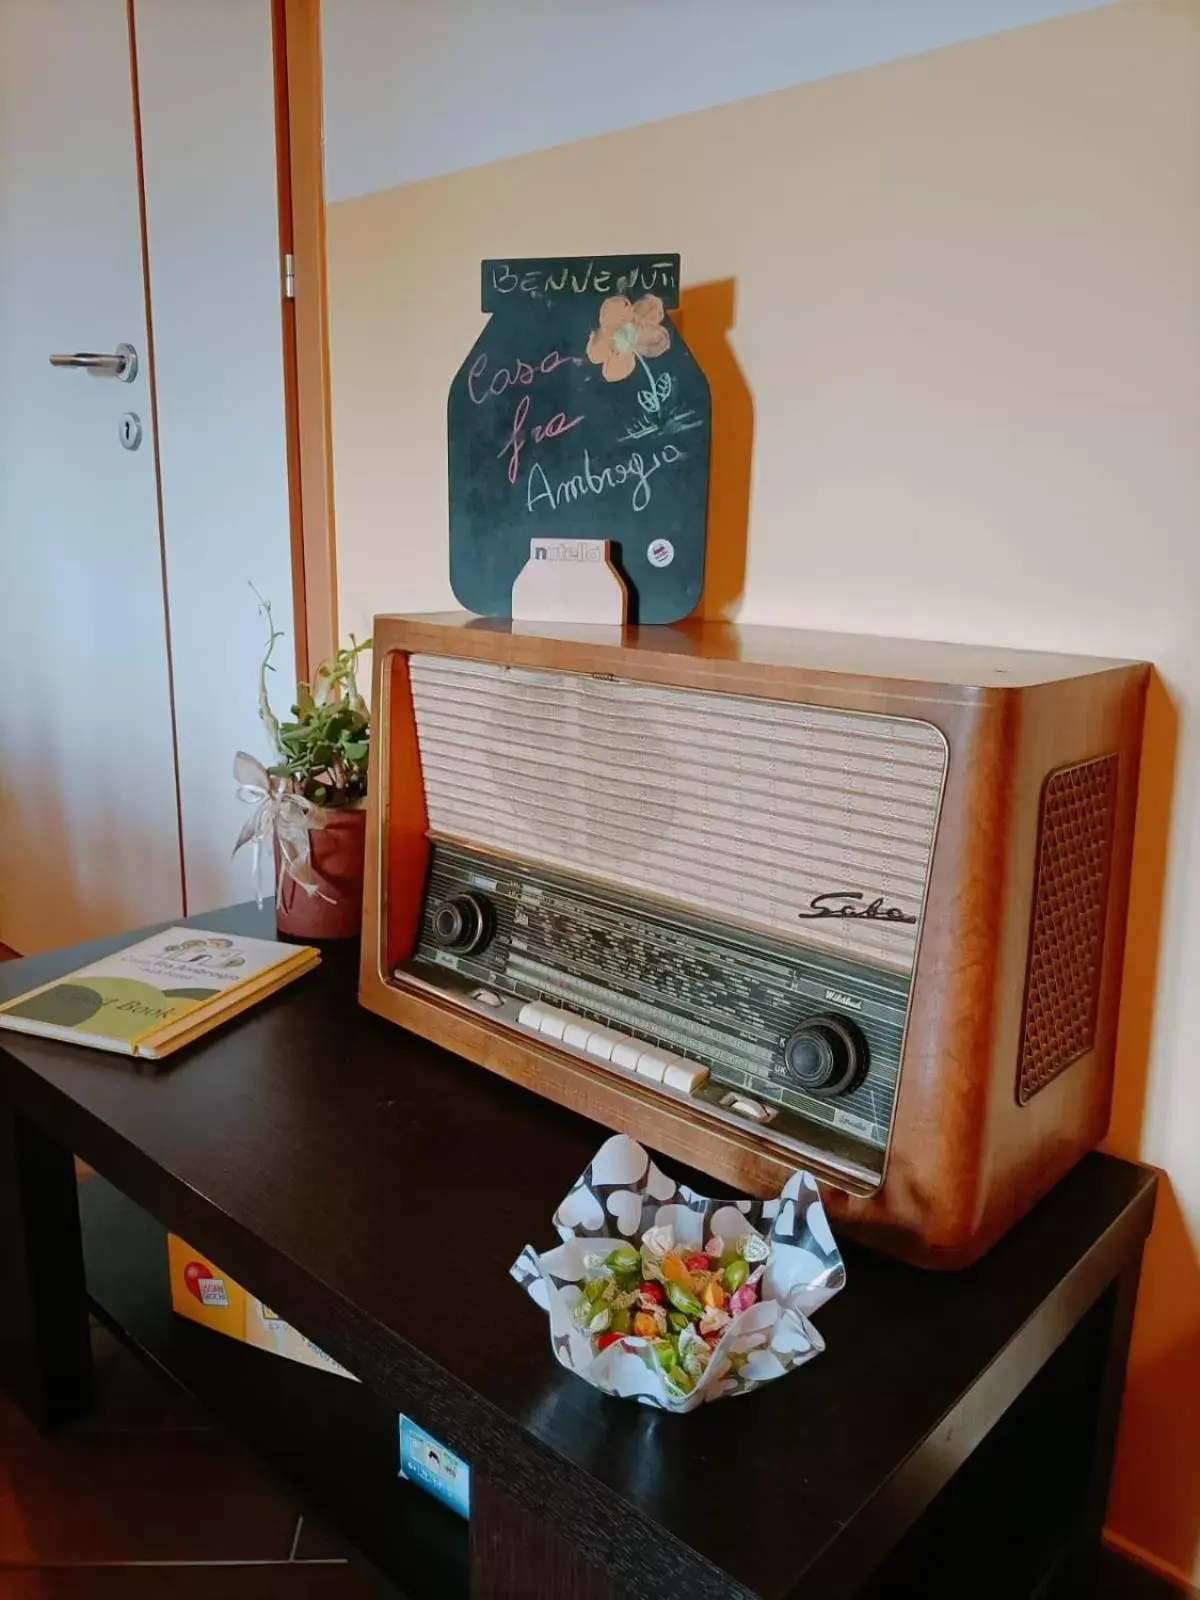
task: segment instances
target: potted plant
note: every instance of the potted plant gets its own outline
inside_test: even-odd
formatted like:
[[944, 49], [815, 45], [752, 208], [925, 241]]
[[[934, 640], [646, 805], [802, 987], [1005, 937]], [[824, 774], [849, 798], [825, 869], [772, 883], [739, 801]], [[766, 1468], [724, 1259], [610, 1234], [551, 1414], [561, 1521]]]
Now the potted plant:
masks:
[[274, 648], [283, 633], [274, 626], [270, 604], [260, 598], [260, 608], [269, 629], [266, 650], [259, 670], [258, 711], [277, 760], [267, 767], [241, 752], [234, 763], [241, 797], [255, 805], [234, 849], [253, 843], [257, 870], [262, 845], [271, 840], [275, 856], [277, 929], [282, 933], [310, 940], [357, 936], [361, 925], [370, 713], [357, 685], [357, 666], [372, 642], [355, 640], [317, 668], [311, 683], [299, 682], [291, 721], [274, 717], [267, 686]]

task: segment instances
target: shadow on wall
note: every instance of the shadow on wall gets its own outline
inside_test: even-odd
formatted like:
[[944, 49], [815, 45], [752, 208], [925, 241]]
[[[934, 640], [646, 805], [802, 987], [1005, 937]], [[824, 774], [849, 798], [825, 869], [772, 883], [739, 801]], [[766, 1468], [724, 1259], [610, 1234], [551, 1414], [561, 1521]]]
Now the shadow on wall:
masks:
[[[1200, 1550], [1200, 1480], [1196, 1475], [1194, 1453], [1200, 1449], [1200, 1337], [1195, 1326], [1195, 1307], [1200, 1304], [1200, 1261], [1178, 1202], [1165, 1176], [1160, 1179], [1154, 1229], [1148, 1244], [1138, 1306], [1109, 1517], [1110, 1525], [1138, 1528], [1140, 1538], [1182, 1577], [1190, 1576]], [[1141, 1146], [1152, 1049], [1179, 729], [1178, 711], [1162, 679], [1153, 671], [1148, 688], [1132, 871], [1112, 1117], [1106, 1149], [1135, 1160]], [[1170, 1496], [1161, 1493], [1164, 1480], [1176, 1486]], [[1173, 1448], [1181, 1459], [1164, 1459], [1164, 1450]], [[1182, 1459], [1190, 1439], [1193, 1460]]]
[[1129, 1159], [1136, 1159], [1140, 1148], [1149, 1075], [1166, 889], [1179, 730], [1179, 713], [1160, 675], [1152, 669], [1148, 686], [1132, 862], [1112, 1113], [1107, 1148]]
[[[1196, 1458], [1200, 1445], [1200, 1334], [1195, 1326], [1194, 1309], [1200, 1301], [1200, 1265], [1187, 1223], [1167, 1177], [1160, 1175], [1154, 1227], [1147, 1248], [1118, 1443], [1117, 1464], [1107, 1518], [1108, 1527], [1118, 1530], [1117, 1542], [1179, 1582], [1190, 1582], [1200, 1554], [1200, 1486], [1196, 1474]], [[1131, 1544], [1118, 1532], [1125, 1527], [1138, 1529], [1138, 1544]], [[1164, 1483], [1173, 1486], [1169, 1495], [1163, 1493]]]
[[727, 279], [682, 289], [678, 315], [689, 347], [708, 379], [711, 393], [712, 419], [710, 479], [705, 583], [696, 614], [706, 620], [732, 617], [744, 591], [748, 536], [754, 425], [753, 398], [726, 336], [735, 324], [735, 280]]

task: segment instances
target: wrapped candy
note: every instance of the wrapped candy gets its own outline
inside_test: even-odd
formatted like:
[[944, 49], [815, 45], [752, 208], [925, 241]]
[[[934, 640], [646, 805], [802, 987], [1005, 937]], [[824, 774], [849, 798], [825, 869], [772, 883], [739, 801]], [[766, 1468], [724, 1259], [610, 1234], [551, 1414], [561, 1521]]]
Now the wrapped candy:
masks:
[[757, 1292], [755, 1286], [744, 1282], [731, 1296], [729, 1304], [731, 1315], [736, 1316], [751, 1308], [757, 1302]]
[[619, 1135], [605, 1142], [553, 1218], [562, 1243], [543, 1255], [526, 1245], [511, 1274], [549, 1314], [552, 1349], [561, 1363], [604, 1391], [677, 1412], [721, 1396], [747, 1392], [814, 1357], [825, 1345], [807, 1317], [844, 1285], [845, 1271], [811, 1175], [795, 1172], [775, 1201], [708, 1199], [666, 1177], [634, 1140]]

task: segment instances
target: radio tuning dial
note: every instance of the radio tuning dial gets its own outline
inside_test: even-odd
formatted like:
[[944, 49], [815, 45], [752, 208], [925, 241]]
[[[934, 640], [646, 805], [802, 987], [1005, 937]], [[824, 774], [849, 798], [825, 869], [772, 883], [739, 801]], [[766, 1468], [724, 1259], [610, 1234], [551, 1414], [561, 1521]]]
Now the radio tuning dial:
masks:
[[833, 1098], [846, 1094], [860, 1083], [867, 1069], [868, 1052], [865, 1039], [854, 1023], [839, 1015], [831, 1013], [810, 1018], [786, 1039], [783, 1049], [783, 1068], [794, 1085], [807, 1093], [820, 1098]]
[[450, 897], [436, 905], [432, 915], [432, 934], [437, 945], [444, 949], [460, 953], [473, 953], [488, 943], [494, 930], [494, 916], [490, 902], [480, 896], [465, 893]]

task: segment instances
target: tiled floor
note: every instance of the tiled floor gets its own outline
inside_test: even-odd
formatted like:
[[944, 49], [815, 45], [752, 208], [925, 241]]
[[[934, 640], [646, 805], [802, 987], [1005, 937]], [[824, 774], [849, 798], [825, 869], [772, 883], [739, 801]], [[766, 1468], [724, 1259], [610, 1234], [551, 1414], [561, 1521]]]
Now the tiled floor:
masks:
[[9, 1402], [0, 1400], [0, 1600], [306, 1600], [377, 1600], [378, 1589], [353, 1566], [259, 1474], [240, 1449], [179, 1392], [172, 1389], [98, 1327], [93, 1334], [100, 1401], [95, 1412], [80, 1424], [49, 1439], [39, 1434]]

